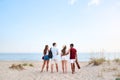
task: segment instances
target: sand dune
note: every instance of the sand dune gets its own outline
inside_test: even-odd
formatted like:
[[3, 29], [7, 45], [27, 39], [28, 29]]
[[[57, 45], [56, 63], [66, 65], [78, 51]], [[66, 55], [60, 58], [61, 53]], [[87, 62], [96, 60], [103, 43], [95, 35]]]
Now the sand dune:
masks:
[[[85, 62], [80, 62], [81, 68], [82, 69], [77, 69], [76, 67], [76, 73], [74, 74], [71, 73], [70, 67], [70, 63], [68, 63], [68, 73], [64, 74], [62, 72], [61, 66], [61, 62], [59, 62], [59, 72], [56, 72], [54, 68], [54, 73], [51, 73], [50, 70], [47, 72], [44, 70], [41, 74], [40, 69], [41, 71], [42, 62], [36, 61], [0, 61], [0, 80], [115, 80], [116, 77], [119, 77], [120, 73], [119, 70], [120, 72], [120, 67], [119, 67], [120, 65], [116, 63], [111, 62], [110, 64], [106, 63], [102, 64], [104, 65], [97, 66], [87, 65], [89, 63]], [[24, 63], [31, 64], [31, 62], [34, 66], [33, 67], [29, 66], [24, 66], [24, 70], [10, 69], [9, 67], [13, 64], [22, 64]]]

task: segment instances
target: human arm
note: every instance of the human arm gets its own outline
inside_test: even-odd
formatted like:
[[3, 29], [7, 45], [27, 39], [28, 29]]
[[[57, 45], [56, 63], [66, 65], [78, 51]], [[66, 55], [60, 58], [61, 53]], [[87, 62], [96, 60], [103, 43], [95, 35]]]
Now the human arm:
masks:
[[59, 52], [57, 48], [57, 55], [59, 55]]
[[70, 48], [66, 53], [67, 56], [70, 52]]

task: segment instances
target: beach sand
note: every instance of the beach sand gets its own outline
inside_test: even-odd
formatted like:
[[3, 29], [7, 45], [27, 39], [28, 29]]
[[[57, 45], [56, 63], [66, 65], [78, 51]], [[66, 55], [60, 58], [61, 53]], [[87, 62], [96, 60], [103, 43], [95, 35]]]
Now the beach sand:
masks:
[[[119, 64], [112, 62], [110, 64], [108, 63], [104, 63], [103, 65], [97, 66], [88, 65], [88, 62], [79, 62], [81, 66], [81, 69], [77, 69], [77, 68], [76, 66], [76, 70], [75, 74], [72, 74], [71, 71], [70, 67], [70, 63], [68, 63], [68, 73], [64, 74], [62, 72], [61, 66], [61, 62], [59, 62], [59, 72], [56, 72], [55, 67], [54, 65], [54, 73], [51, 73], [50, 71], [50, 67], [48, 72], [46, 72], [45, 68], [44, 71], [42, 73], [40, 72], [42, 64], [42, 62], [40, 61], [0, 61], [0, 80], [115, 80], [116, 77], [120, 77], [119, 74], [120, 76], [120, 64]], [[23, 63], [32, 64], [33, 64], [33, 67], [28, 66], [24, 66], [25, 69], [23, 70], [10, 69], [9, 67], [13, 64], [25, 64]]]

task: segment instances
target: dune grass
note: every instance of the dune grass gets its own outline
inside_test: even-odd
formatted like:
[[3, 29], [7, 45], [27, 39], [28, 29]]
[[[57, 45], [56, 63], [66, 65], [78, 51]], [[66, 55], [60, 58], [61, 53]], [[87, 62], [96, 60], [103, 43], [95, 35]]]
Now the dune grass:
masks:
[[115, 58], [113, 61], [120, 64], [120, 58]]
[[21, 65], [26, 66], [29, 64], [25, 63]]
[[119, 69], [116, 67], [112, 67], [114, 68], [103, 68], [102, 71], [105, 72], [117, 71]]
[[30, 63], [31, 64], [25, 63], [21, 64], [13, 64], [9, 67], [10, 69], [23, 70], [25, 69], [25, 65], [26, 66], [34, 67], [34, 65]]
[[8, 68], [13, 69], [20, 70], [24, 70], [24, 67], [20, 64], [13, 64]]
[[116, 78], [115, 80], [120, 80], [120, 78]]
[[34, 65], [33, 64], [29, 64], [30, 67], [34, 67]]
[[91, 64], [95, 66], [96, 66], [100, 65], [106, 61], [106, 59], [104, 58], [91, 58], [89, 62], [89, 66]]

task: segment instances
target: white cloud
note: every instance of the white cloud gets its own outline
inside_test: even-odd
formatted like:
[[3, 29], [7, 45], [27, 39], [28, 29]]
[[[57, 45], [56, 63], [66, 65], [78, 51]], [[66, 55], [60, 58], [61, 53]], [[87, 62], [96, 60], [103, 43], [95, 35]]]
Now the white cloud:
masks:
[[88, 6], [95, 5], [96, 5], [96, 6], [100, 4], [100, 0], [91, 0], [88, 4]]
[[70, 5], [74, 5], [77, 1], [78, 0], [68, 0], [68, 2]]

